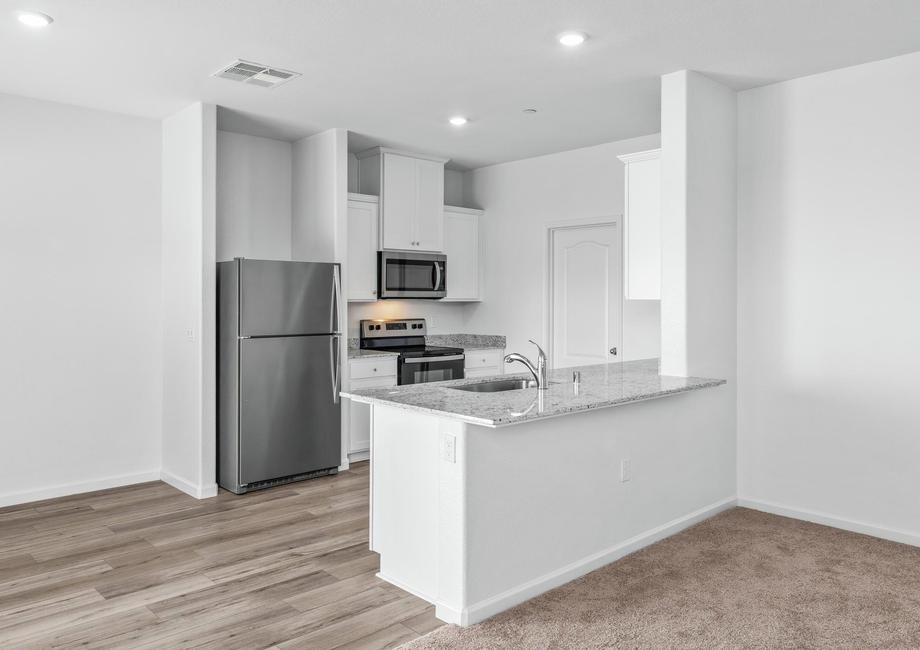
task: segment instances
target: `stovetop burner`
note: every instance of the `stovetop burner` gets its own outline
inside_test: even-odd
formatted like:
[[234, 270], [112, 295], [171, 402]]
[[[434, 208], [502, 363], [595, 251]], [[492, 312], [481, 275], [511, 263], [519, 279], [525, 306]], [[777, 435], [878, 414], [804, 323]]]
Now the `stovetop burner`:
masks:
[[442, 346], [422, 345], [408, 345], [406, 346], [399, 346], [385, 347], [377, 346], [372, 349], [397, 352], [403, 356], [412, 358], [421, 357], [453, 356], [452, 355], [464, 354], [464, 350], [460, 348]]
[[398, 352], [404, 358], [431, 357], [460, 355], [464, 354], [464, 350], [460, 348], [443, 346], [427, 345], [425, 339], [427, 332], [425, 319], [398, 319], [396, 320], [361, 320], [360, 325], [360, 348], [365, 349], [371, 349]]

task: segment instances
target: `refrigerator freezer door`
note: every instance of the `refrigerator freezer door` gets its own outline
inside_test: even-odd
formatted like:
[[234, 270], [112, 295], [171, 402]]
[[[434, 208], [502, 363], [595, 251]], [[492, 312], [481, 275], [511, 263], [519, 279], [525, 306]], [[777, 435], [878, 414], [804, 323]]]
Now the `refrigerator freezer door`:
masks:
[[292, 337], [245, 339], [240, 342], [240, 484], [248, 484], [339, 466], [341, 459], [340, 406], [335, 397], [338, 387], [339, 338], [335, 336]]
[[244, 259], [239, 261], [241, 268], [240, 296], [241, 300], [240, 336], [278, 336], [308, 334], [326, 334], [338, 332], [339, 291], [337, 265], [328, 263], [273, 261]]

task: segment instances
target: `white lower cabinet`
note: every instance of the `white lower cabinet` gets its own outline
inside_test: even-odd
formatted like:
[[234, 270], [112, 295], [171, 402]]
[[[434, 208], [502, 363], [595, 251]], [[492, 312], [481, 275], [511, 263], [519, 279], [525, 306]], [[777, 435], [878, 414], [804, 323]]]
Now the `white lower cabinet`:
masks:
[[504, 374], [504, 365], [503, 361], [504, 353], [504, 349], [473, 349], [465, 351], [465, 367], [464, 372], [465, 378], [471, 378]]
[[[382, 357], [361, 358], [349, 360], [350, 389], [359, 389], [397, 386], [397, 361], [395, 356], [389, 357]], [[370, 405], [354, 402], [348, 399], [348, 455], [367, 453], [370, 447]]]

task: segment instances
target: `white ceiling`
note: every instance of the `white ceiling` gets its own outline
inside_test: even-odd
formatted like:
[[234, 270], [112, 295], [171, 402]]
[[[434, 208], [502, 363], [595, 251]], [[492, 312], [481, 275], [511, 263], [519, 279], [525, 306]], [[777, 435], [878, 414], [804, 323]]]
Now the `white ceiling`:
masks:
[[[336, 126], [355, 131], [354, 147], [373, 142], [450, 156], [455, 167], [468, 168], [655, 132], [659, 129], [659, 75], [683, 68], [698, 70], [739, 89], [920, 50], [920, 0], [0, 0], [0, 91], [158, 118], [197, 100], [221, 104], [221, 128], [292, 139]], [[271, 91], [208, 76], [238, 57], [301, 72], [304, 76]], [[23, 28], [11, 14], [14, 9], [36, 9], [54, 16], [55, 23], [41, 32]], [[571, 51], [557, 44], [555, 34], [566, 29], [580, 29], [591, 35], [585, 46]], [[459, 130], [446, 122], [451, 114], [469, 115], [470, 123]], [[529, 106], [540, 110], [532, 116], [520, 112]]]

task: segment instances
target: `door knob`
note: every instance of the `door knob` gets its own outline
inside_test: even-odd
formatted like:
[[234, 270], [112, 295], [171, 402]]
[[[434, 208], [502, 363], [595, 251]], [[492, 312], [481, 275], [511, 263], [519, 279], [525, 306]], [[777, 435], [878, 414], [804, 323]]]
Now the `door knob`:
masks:
[[609, 350], [609, 351], [611, 355], [616, 356], [617, 354], [617, 349], [618, 348], [614, 347]]

